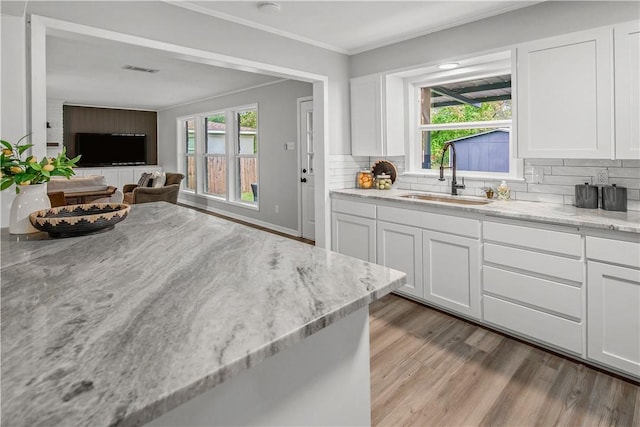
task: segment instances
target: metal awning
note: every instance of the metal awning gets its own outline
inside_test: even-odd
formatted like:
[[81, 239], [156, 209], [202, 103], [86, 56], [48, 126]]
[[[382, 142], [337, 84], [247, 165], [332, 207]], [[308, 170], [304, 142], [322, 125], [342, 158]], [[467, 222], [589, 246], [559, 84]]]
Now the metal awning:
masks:
[[466, 104], [478, 106], [483, 102], [506, 100], [511, 100], [511, 75], [507, 75], [495, 76], [479, 79], [431, 87], [431, 107], [434, 108], [457, 105]]

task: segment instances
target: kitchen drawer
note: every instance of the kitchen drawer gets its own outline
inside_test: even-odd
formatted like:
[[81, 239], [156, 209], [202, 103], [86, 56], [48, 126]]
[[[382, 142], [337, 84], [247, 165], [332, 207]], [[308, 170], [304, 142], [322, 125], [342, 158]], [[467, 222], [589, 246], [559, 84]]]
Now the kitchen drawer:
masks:
[[378, 206], [378, 219], [390, 222], [422, 228], [447, 233], [459, 235], [478, 239], [480, 236], [480, 221], [475, 219], [412, 210], [404, 208], [399, 208], [384, 206]]
[[583, 346], [582, 331], [582, 324], [513, 303], [489, 296], [484, 296], [483, 302], [484, 310], [484, 321], [551, 345], [581, 355]]
[[582, 256], [582, 251], [581, 236], [578, 234], [573, 234], [565, 232], [503, 223], [488, 221], [483, 222], [483, 239], [523, 247], [530, 249], [558, 253], [567, 256], [579, 258]]
[[587, 236], [586, 241], [586, 254], [588, 259], [623, 265], [635, 268], [640, 268], [640, 242], [630, 242]]
[[551, 311], [563, 316], [570, 317], [578, 320], [582, 319], [582, 293], [581, 288], [535, 277], [492, 267], [484, 266], [483, 274], [484, 291], [529, 305], [538, 307], [546, 311]]
[[498, 245], [490, 243], [484, 243], [484, 261], [509, 267], [564, 279], [576, 282], [582, 283], [584, 275], [584, 263], [580, 260], [562, 257], [558, 256]]
[[376, 217], [376, 205], [351, 201], [352, 200], [335, 199], [335, 197], [332, 201], [332, 212], [342, 213], [375, 219]]

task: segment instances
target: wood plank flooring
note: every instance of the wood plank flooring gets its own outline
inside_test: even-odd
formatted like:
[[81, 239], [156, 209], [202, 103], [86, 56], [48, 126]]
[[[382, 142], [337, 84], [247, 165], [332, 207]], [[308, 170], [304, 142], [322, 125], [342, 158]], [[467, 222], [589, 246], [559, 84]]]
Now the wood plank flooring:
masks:
[[389, 295], [370, 305], [372, 415], [372, 425], [379, 426], [640, 426], [640, 386], [553, 354], [395, 295]]

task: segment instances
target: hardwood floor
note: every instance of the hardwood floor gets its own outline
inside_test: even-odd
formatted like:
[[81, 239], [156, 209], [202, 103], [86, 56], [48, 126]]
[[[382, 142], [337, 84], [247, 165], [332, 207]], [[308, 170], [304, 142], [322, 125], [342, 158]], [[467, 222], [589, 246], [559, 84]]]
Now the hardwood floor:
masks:
[[640, 386], [553, 354], [395, 295], [389, 295], [370, 305], [372, 415], [372, 425], [379, 426], [640, 426]]

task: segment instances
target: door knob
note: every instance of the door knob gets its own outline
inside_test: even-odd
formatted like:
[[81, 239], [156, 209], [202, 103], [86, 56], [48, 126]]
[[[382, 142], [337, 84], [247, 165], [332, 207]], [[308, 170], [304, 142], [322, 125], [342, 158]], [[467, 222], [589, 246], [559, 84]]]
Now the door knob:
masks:
[[308, 172], [307, 171], [306, 167], [305, 169], [302, 169], [303, 174], [304, 173]]
[[307, 181], [307, 179], [305, 178], [301, 178], [301, 182], [304, 183], [308, 182]]

